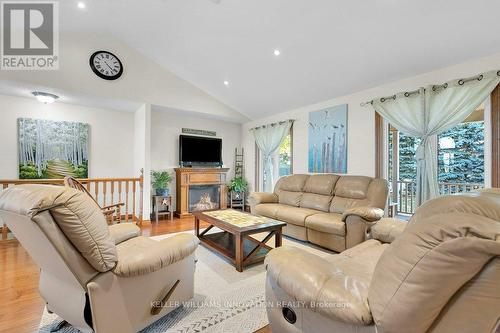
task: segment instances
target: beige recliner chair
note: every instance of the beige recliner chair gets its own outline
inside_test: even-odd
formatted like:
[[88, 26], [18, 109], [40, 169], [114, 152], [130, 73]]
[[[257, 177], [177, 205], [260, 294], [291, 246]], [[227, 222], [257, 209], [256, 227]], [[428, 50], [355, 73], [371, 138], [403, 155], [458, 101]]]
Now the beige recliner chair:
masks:
[[299, 249], [283, 247], [271, 251], [266, 258], [267, 271], [266, 294], [269, 320], [273, 333], [288, 332], [389, 333], [491, 333], [500, 328], [500, 192], [495, 191], [455, 196], [448, 196], [429, 201], [420, 208], [405, 229], [401, 222], [384, 219], [372, 228], [373, 238], [330, 258], [325, 259]]
[[140, 229], [132, 224], [120, 224], [109, 227], [100, 209], [93, 200], [84, 193], [66, 187], [36, 185], [24, 185], [8, 188], [0, 193], [0, 217], [8, 226], [41, 269], [39, 291], [46, 302], [48, 310], [55, 313], [82, 332], [137, 332], [193, 297], [195, 261], [194, 252], [198, 245], [198, 238], [188, 234], [182, 234], [160, 241], [155, 241], [139, 235]]

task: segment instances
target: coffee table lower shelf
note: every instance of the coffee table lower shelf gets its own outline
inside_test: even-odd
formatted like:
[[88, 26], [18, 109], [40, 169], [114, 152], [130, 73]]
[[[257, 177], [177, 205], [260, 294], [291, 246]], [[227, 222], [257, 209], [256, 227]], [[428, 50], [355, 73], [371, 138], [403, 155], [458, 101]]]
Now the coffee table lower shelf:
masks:
[[[234, 265], [236, 265], [236, 237], [232, 234], [225, 231], [207, 234], [200, 237], [199, 238], [202, 244], [214, 250], [222, 255], [230, 261]], [[242, 239], [243, 245], [243, 266], [254, 264], [263, 261], [266, 255], [273, 248], [269, 246], [264, 245], [259, 248], [253, 254], [252, 251], [259, 246], [259, 241], [247, 236]]]

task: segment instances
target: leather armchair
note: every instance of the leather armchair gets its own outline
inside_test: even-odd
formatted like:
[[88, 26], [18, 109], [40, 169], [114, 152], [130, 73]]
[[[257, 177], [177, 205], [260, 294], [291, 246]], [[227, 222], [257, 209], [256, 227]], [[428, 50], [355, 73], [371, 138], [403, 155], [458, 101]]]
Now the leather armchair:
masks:
[[140, 229], [132, 224], [121, 224], [108, 227], [105, 218], [97, 204], [84, 193], [67, 187], [40, 185], [23, 185], [9, 188], [0, 193], [0, 219], [5, 222], [40, 268], [39, 292], [46, 302], [48, 310], [55, 313], [82, 332], [112, 333], [117, 332], [137, 332], [193, 297], [195, 263], [194, 252], [198, 245], [198, 240], [194, 235], [182, 234], [159, 241], [140, 236]]
[[372, 238], [337, 255], [320, 257], [300, 249], [284, 247], [272, 250], [266, 258], [267, 275], [266, 288], [267, 313], [273, 333], [289, 332], [396, 333], [438, 333], [471, 332], [494, 333], [500, 326], [500, 193], [484, 192], [442, 197], [428, 202], [420, 207], [409, 223], [392, 219], [382, 219], [372, 227]]

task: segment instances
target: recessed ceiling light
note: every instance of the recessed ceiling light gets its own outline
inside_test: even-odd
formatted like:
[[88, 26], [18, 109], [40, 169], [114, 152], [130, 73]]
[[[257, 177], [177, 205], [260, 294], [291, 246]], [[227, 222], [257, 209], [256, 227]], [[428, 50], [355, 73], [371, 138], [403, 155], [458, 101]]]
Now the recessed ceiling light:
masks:
[[281, 53], [282, 52], [278, 49], [276, 49], [275, 48], [274, 53], [275, 56], [279, 56]]
[[229, 81], [226, 80], [222, 83], [224, 83], [224, 85], [228, 86], [229, 85]]
[[81, 9], [85, 9], [86, 6], [84, 2], [78, 2], [77, 5], [78, 8]]
[[49, 93], [35, 91], [31, 93], [36, 97], [38, 101], [44, 103], [44, 104], [48, 104], [53, 103], [57, 98], [58, 100], [59, 96]]

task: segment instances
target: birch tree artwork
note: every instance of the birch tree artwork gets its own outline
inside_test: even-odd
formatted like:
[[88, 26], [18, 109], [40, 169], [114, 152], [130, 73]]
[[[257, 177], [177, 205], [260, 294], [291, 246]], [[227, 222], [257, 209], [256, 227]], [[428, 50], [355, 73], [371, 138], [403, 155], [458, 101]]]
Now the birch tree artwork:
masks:
[[23, 118], [18, 118], [19, 176], [20, 179], [56, 179], [71, 176], [78, 178], [88, 178], [89, 124], [74, 122], [63, 122], [39, 119]]
[[347, 173], [347, 103], [333, 107], [309, 113], [309, 154], [308, 158], [309, 172], [314, 173]]

